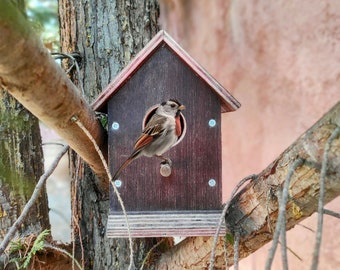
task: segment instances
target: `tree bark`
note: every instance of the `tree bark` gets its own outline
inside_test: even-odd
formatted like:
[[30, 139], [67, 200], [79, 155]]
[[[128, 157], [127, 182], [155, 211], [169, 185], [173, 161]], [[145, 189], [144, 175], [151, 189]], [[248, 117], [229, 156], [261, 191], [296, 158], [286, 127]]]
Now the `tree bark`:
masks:
[[[158, 30], [158, 3], [154, 0], [132, 1], [109, 1], [101, 0], [97, 1], [59, 0], [62, 52], [79, 52], [81, 56], [81, 73], [79, 79], [84, 86], [85, 92], [89, 100], [93, 101], [96, 97], [131, 59], [137, 52], [141, 50]], [[129, 252], [127, 239], [106, 239], [105, 232], [109, 207], [109, 201], [96, 192], [91, 180], [93, 176], [87, 168], [82, 166], [83, 170], [77, 173], [77, 163], [73, 162], [73, 176], [72, 191], [74, 227], [79, 258], [84, 257], [86, 269], [127, 269], [129, 262]], [[141, 239], [134, 242], [135, 258], [135, 265], [139, 266], [149, 248], [155, 243], [153, 239]], [[86, 179], [86, 181], [78, 181], [79, 178]]]
[[[286, 230], [291, 229], [297, 224], [317, 211], [320, 186], [320, 173], [325, 146], [330, 136], [340, 128], [340, 101], [321, 119], [314, 125], [254, 179], [247, 185], [232, 199], [225, 218], [228, 238], [235, 238], [236, 233], [240, 234], [239, 259], [246, 257], [260, 248], [272, 239], [278, 215], [278, 200], [291, 166], [299, 159], [303, 164], [295, 169], [289, 185], [289, 198], [286, 208]], [[209, 263], [212, 246], [212, 238], [188, 238], [174, 248], [162, 255], [155, 265], [155, 269], [199, 269], [207, 267]], [[324, 204], [340, 195], [340, 137], [339, 133], [330, 146], [325, 181], [325, 193]], [[225, 269], [225, 263], [222, 239], [219, 239], [214, 269]], [[228, 244], [228, 265], [232, 265], [234, 253], [233, 244]], [[194, 249], [197, 256], [189, 256]]]

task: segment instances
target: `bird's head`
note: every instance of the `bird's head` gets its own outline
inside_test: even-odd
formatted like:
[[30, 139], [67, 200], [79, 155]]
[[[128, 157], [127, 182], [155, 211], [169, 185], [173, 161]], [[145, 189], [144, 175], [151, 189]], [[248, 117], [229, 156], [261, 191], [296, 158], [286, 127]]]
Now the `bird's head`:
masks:
[[185, 106], [181, 104], [178, 100], [172, 99], [169, 100], [161, 103], [161, 104], [157, 110], [157, 113], [169, 115], [175, 117], [179, 115], [181, 111], [185, 109]]

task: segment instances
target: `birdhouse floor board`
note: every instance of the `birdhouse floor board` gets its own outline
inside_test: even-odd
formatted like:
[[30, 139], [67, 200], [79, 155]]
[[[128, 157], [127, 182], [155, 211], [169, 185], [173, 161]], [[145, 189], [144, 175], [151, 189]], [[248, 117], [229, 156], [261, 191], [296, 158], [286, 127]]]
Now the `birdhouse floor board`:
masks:
[[[185, 211], [158, 211], [156, 212], [128, 212], [128, 219], [131, 232], [131, 237], [137, 238], [142, 237], [155, 237], [178, 236], [211, 236], [215, 234], [220, 219], [221, 213], [220, 211], [197, 211], [193, 212]], [[112, 238], [127, 238], [128, 234], [126, 220], [122, 213], [113, 213], [108, 216], [107, 237]], [[225, 235], [225, 226], [224, 223], [220, 231], [220, 235]]]

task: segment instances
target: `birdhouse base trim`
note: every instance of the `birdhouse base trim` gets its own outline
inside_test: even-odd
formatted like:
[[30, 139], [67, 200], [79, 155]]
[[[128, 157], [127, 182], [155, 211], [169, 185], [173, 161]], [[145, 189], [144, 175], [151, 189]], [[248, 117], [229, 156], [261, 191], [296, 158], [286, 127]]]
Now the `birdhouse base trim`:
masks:
[[[127, 215], [130, 229], [131, 237], [135, 238], [156, 237], [161, 237], [182, 236], [186, 237], [193, 236], [211, 236], [215, 234], [221, 217], [221, 211], [213, 210], [203, 210], [199, 211], [168, 211], [146, 212], [128, 212]], [[128, 233], [125, 215], [120, 212], [116, 213], [112, 213], [108, 216], [107, 231], [106, 233], [108, 238], [128, 238]], [[219, 233], [219, 234], [224, 236], [226, 231], [224, 221]]]

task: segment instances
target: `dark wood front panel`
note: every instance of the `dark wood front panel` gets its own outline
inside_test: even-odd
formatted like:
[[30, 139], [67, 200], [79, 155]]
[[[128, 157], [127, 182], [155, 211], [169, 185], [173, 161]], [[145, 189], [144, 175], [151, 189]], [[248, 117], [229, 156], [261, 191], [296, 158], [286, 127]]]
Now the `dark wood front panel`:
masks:
[[[112, 174], [131, 153], [135, 142], [141, 132], [143, 117], [148, 108], [156, 104], [171, 98], [175, 98], [185, 105], [187, 109], [183, 112], [187, 125], [187, 133], [182, 142], [165, 154], [173, 161], [173, 174], [166, 179], [159, 174], [160, 161], [157, 157], [152, 158], [140, 157], [124, 170], [120, 177], [123, 183], [119, 190], [128, 211], [184, 210], [202, 210], [219, 209], [221, 205], [221, 137], [220, 133], [221, 125], [220, 103], [219, 99], [206, 83], [194, 74], [191, 69], [165, 45], [159, 48], [149, 60], [133, 75], [111, 99], [108, 104], [109, 124], [109, 165]], [[121, 209], [111, 189], [111, 211], [121, 211]], [[208, 183], [210, 179], [216, 179], [216, 187], [210, 187]], [[113, 122], [119, 123], [119, 129], [113, 131], [111, 127]], [[217, 122], [215, 127], [209, 127], [209, 119], [213, 119]]]

